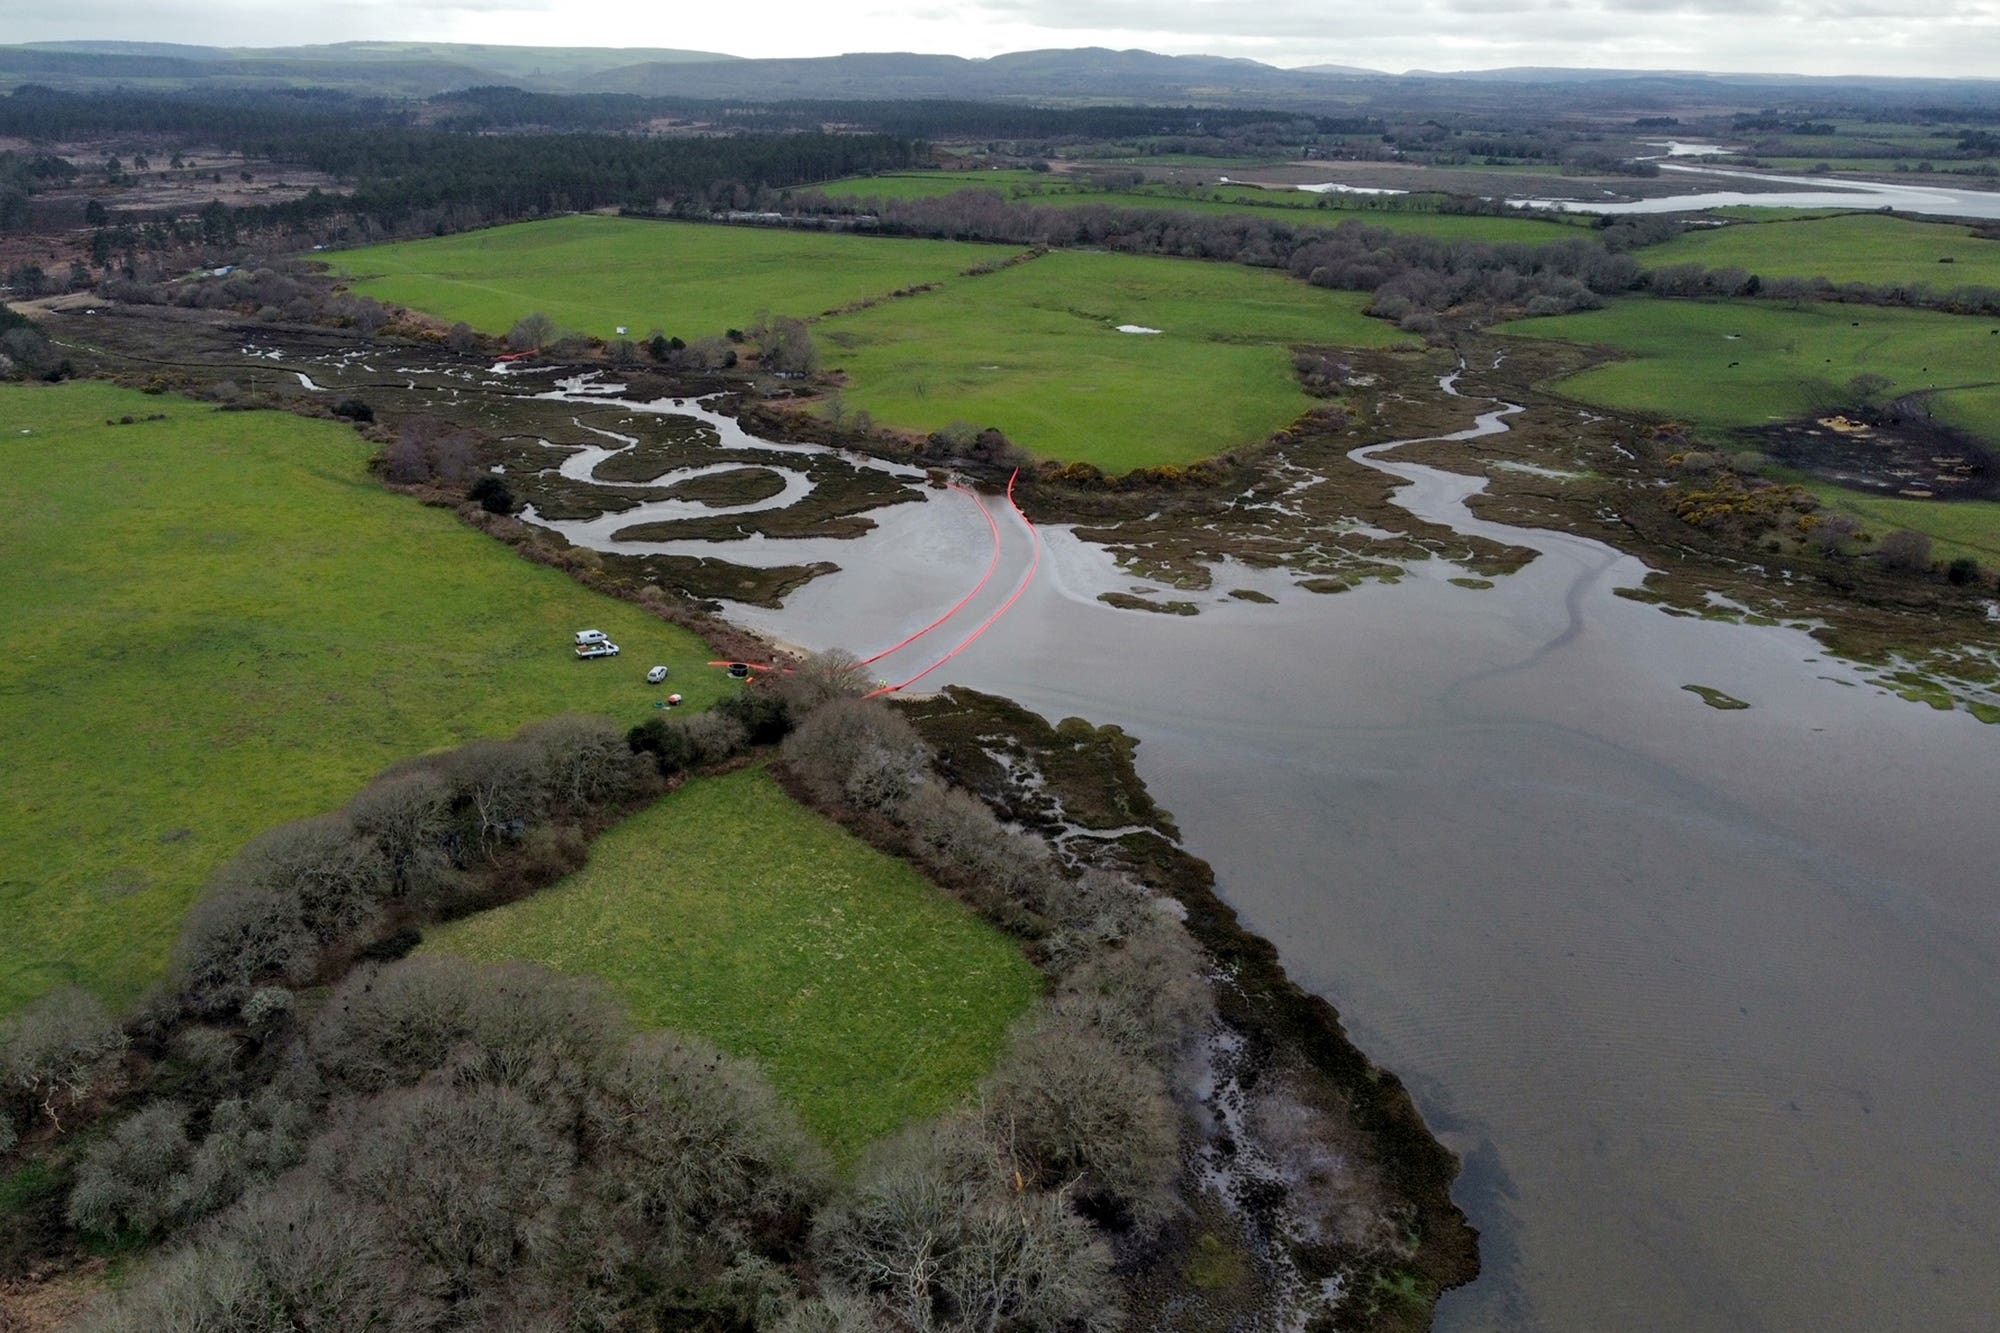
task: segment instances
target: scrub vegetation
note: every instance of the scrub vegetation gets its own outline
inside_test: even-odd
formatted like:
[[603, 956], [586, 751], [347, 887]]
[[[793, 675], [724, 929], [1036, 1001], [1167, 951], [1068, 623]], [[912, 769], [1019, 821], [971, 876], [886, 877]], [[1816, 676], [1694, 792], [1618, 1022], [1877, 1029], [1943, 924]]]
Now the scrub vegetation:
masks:
[[1967, 558], [1988, 569], [2000, 569], [2000, 503], [1989, 501], [1938, 502], [1868, 494], [1802, 477], [1799, 481], [1816, 495], [1824, 509], [1852, 517], [1864, 532], [1889, 533], [1901, 530], [1923, 534], [1932, 541], [1932, 554], [1942, 563]]
[[[638, 719], [653, 699], [639, 677], [654, 662], [670, 665], [694, 708], [726, 690], [695, 636], [520, 558], [444, 513], [384, 492], [366, 470], [373, 447], [345, 426], [77, 383], [53, 388], [0, 388], [0, 503], [9, 515], [0, 551], [0, 702], [8, 753], [0, 771], [0, 907], [9, 921], [0, 950], [0, 1013], [68, 981], [123, 1005], [161, 974], [182, 915], [202, 881], [256, 832], [334, 806], [394, 760], [574, 709]], [[603, 628], [626, 654], [610, 661], [577, 662], [568, 648], [571, 630]]]
[[[10, 1262], [31, 1261], [62, 1238], [157, 1252], [83, 1318], [86, 1330], [262, 1327], [274, 1307], [297, 1325], [434, 1330], [587, 1317], [600, 1327], [1013, 1329], [1025, 1333], [1110, 1333], [1126, 1314], [1112, 1256], [1160, 1255], [1180, 1244], [1194, 1049], [1217, 1021], [1206, 961], [1176, 913], [1133, 879], [1071, 868], [937, 776], [933, 754], [903, 717], [856, 694], [853, 659], [825, 657], [702, 714], [621, 730], [603, 719], [563, 718], [394, 768], [342, 809], [258, 837], [211, 882], [181, 939], [170, 982], [121, 1028], [86, 994], [66, 988], [0, 1027], [0, 1124], [45, 1170], [0, 1229]], [[641, 909], [698, 984], [678, 1018], [782, 1035], [761, 1067], [678, 1031], [633, 1032], [657, 986], [599, 955], [612, 985], [511, 961], [489, 966], [443, 952], [393, 961], [435, 923], [536, 894], [582, 860], [591, 835], [654, 798], [671, 778], [688, 784], [652, 814], [687, 822], [679, 841], [646, 816], [620, 830], [645, 857], [636, 867], [614, 845], [597, 873], [627, 882], [593, 921], [572, 880], [536, 925], [575, 941]], [[954, 890], [958, 904], [785, 795], [761, 769], [717, 775], [745, 746], [779, 739], [792, 789], [875, 841], [896, 846]], [[1375, 1269], [1385, 1262], [1373, 1231], [1323, 1230], [1315, 1243]], [[692, 869], [690, 892], [648, 904], [629, 881]], [[836, 1143], [838, 1170], [801, 1124], [787, 1091]], [[894, 1027], [918, 1036], [899, 1058], [880, 1047]], [[933, 1117], [855, 1153], [920, 1108]], [[816, 1100], [814, 1072], [847, 1086]]]
[[335, 261], [361, 295], [408, 306], [489, 333], [505, 333], [530, 312], [545, 312], [557, 328], [609, 339], [621, 325], [637, 335], [656, 328], [687, 341], [751, 326], [761, 311], [804, 318], [948, 277], [1007, 256], [1005, 248], [942, 241], [905, 244], [864, 237], [593, 216], [576, 216], [344, 252]]
[[845, 1160], [910, 1118], [938, 1114], [968, 1093], [997, 1056], [1006, 1027], [1028, 1007], [1040, 987], [1037, 975], [1015, 946], [940, 893], [905, 864], [884, 855], [794, 802], [760, 769], [690, 783], [598, 841], [587, 868], [543, 894], [455, 924], [434, 936], [427, 948], [487, 961], [521, 959], [606, 980], [639, 1026], [693, 1032], [758, 1063], [818, 1137]]

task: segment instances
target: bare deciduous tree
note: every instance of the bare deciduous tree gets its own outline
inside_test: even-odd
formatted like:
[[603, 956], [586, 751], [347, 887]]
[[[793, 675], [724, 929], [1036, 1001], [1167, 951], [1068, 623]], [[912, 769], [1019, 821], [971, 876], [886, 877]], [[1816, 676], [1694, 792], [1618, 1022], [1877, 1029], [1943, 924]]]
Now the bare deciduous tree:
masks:
[[503, 1082], [532, 1090], [550, 1102], [573, 1103], [583, 1095], [620, 1044], [625, 1028], [623, 1013], [598, 982], [516, 963], [487, 967], [445, 956], [420, 956], [382, 967], [366, 967], [349, 976], [316, 1015], [309, 1040], [317, 1069], [337, 1085], [365, 1092], [407, 1085], [439, 1070], [459, 1082]]
[[499, 1083], [461, 1087], [425, 1084], [383, 1094], [313, 1146], [311, 1166], [345, 1195], [372, 1205], [401, 1249], [420, 1257], [420, 1287], [461, 1307], [466, 1322], [501, 1293], [493, 1278], [510, 1274], [551, 1243], [571, 1187], [574, 1151], [527, 1094]]
[[1037, 1179], [1052, 1185], [1080, 1179], [1084, 1190], [1121, 1205], [1143, 1224], [1160, 1221], [1177, 1207], [1172, 1187], [1178, 1164], [1178, 1119], [1159, 1071], [1122, 1050], [1074, 1014], [1046, 1012], [1016, 1028], [1000, 1063], [985, 1085], [987, 1113], [1000, 1140], [1011, 1143]]
[[433, 767], [424, 766], [390, 774], [370, 784], [349, 804], [348, 811], [356, 829], [373, 843], [384, 862], [388, 877], [388, 896], [395, 901], [424, 904], [434, 901], [452, 870], [448, 849], [452, 824], [453, 789], [444, 776]]
[[800, 1218], [825, 1192], [826, 1165], [819, 1150], [755, 1068], [700, 1041], [670, 1034], [654, 1034], [635, 1040], [592, 1098], [589, 1115], [596, 1139], [614, 1146], [607, 1175], [621, 1204], [657, 1225], [664, 1219], [679, 1227], [739, 1236], [784, 1218]]
[[1900, 573], [1913, 574], [1930, 572], [1932, 562], [1932, 541], [1928, 535], [1910, 530], [1895, 530], [1883, 536], [1878, 543], [1875, 552], [1877, 560], [1887, 569]]
[[918, 1127], [873, 1150], [858, 1169], [853, 1190], [822, 1213], [813, 1235], [821, 1269], [836, 1286], [878, 1303], [894, 1326], [929, 1333], [971, 1333], [975, 1330], [1071, 1330], [1088, 1333], [1116, 1328], [1123, 1322], [1118, 1291], [1109, 1274], [1109, 1254], [1061, 1195], [1017, 1191], [1007, 1159], [974, 1123], [960, 1119]]
[[927, 749], [908, 722], [877, 702], [837, 698], [812, 712], [785, 741], [784, 760], [821, 800], [849, 804], [861, 809], [888, 810], [897, 807], [919, 787], [929, 757]]
[[70, 1106], [83, 1099], [107, 1079], [126, 1043], [124, 1034], [95, 996], [75, 986], [64, 986], [50, 992], [21, 1013], [0, 1025], [0, 1084], [8, 1097], [23, 1102], [60, 1129], [60, 1116]]
[[554, 320], [542, 312], [534, 312], [520, 319], [510, 330], [506, 339], [510, 348], [516, 351], [527, 351], [542, 348], [555, 340], [557, 329]]
[[572, 811], [581, 811], [633, 793], [645, 777], [645, 766], [636, 761], [622, 730], [604, 719], [568, 715], [530, 726], [519, 733], [518, 741], [540, 748], [544, 778], [555, 801]]
[[125, 1230], [149, 1235], [171, 1221], [174, 1211], [174, 1186], [193, 1150], [186, 1130], [187, 1108], [171, 1101], [156, 1101], [123, 1121], [105, 1138], [95, 1143], [80, 1165], [65, 1211], [71, 1225], [106, 1236]]

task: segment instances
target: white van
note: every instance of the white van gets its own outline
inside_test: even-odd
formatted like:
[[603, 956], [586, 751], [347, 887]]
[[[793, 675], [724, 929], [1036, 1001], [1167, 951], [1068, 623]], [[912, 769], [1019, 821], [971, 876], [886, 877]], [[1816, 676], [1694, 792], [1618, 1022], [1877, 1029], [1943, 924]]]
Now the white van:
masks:
[[608, 642], [608, 637], [604, 631], [593, 629], [586, 629], [575, 632], [575, 644], [579, 649], [590, 646]]

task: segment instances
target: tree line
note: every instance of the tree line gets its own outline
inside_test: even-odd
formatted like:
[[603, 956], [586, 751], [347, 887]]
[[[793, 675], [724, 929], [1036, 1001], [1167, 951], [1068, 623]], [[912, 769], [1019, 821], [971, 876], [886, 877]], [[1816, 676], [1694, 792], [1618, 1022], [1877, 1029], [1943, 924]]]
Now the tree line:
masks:
[[[1170, 906], [1128, 877], [1073, 867], [939, 776], [933, 754], [900, 714], [860, 695], [865, 677], [851, 658], [829, 653], [698, 716], [656, 719], [630, 731], [571, 717], [396, 767], [338, 812], [273, 830], [216, 875], [186, 922], [168, 983], [122, 1025], [80, 990], [62, 990], [0, 1027], [0, 1152], [21, 1142], [57, 1168], [35, 1206], [57, 1235], [154, 1247], [153, 1257], [82, 1322], [86, 1330], [327, 1328], [675, 1328], [830, 1333], [1111, 1330], [1126, 1317], [1118, 1266], [1166, 1242], [1184, 1215], [1182, 1152], [1196, 1137], [1189, 1055], [1216, 1024], [1206, 959]], [[755, 746], [776, 746], [791, 790], [904, 856], [1017, 939], [1049, 979], [1047, 997], [1014, 1031], [976, 1101], [880, 1143], [842, 1180], [755, 1067], [681, 1034], [635, 1032], [595, 981], [410, 953], [426, 924], [536, 890], [580, 863], [589, 834], [668, 785]], [[65, 1132], [94, 1116], [101, 1123], [72, 1150]]]

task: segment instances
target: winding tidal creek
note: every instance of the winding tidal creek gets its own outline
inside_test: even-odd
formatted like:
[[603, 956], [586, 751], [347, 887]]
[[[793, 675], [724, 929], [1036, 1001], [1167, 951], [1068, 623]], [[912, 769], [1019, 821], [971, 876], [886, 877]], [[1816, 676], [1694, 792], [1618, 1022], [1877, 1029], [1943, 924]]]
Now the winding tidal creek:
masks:
[[[978, 582], [1000, 537], [997, 573], [956, 618], [968, 631], [1017, 594], [1007, 614], [924, 681], [1000, 692], [1046, 714], [1118, 723], [1140, 739], [1139, 769], [1250, 926], [1275, 942], [1293, 976], [1332, 999], [1361, 1047], [1407, 1080], [1432, 1125], [1467, 1161], [1456, 1195], [1482, 1233], [1485, 1276], [1444, 1301], [1443, 1329], [1775, 1329], [1990, 1328], [2000, 1288], [2000, 828], [1989, 803], [2000, 778], [2000, 732], [1888, 696], [1798, 630], [1677, 618], [1615, 594], [1644, 577], [1641, 563], [1593, 540], [1478, 521], [1463, 504], [1484, 482], [1400, 461], [1393, 443], [1354, 454], [1405, 483], [1397, 502], [1417, 516], [1539, 552], [1532, 564], [1487, 589], [1455, 585], [1442, 561], [1416, 563], [1400, 583], [1316, 596], [1279, 572], [1224, 565], [1193, 617], [1113, 609], [1098, 594], [1153, 589], [1059, 526], [1033, 536], [1003, 499], [942, 490], [878, 513], [862, 539], [676, 544], [748, 563], [826, 558], [843, 568], [796, 591], [782, 611], [733, 606], [731, 616], [794, 645], [873, 651], [926, 625]], [[1751, 707], [1712, 709], [1687, 686], [1707, 685]], [[572, 527], [576, 539], [618, 550], [614, 533]], [[1468, 435], [1507, 429], [1498, 403]], [[922, 651], [875, 668], [890, 681]], [[1275, 605], [1228, 597], [1226, 588], [1264, 593]], [[931, 658], [959, 640], [946, 625]]]

